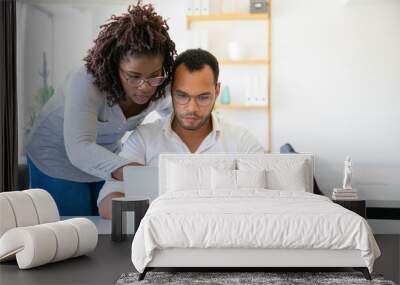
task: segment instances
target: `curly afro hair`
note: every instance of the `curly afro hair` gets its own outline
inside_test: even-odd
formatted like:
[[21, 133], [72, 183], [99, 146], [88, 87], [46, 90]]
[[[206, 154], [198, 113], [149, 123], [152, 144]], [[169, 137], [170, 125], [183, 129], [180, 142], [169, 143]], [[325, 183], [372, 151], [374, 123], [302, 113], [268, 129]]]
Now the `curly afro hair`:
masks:
[[94, 83], [100, 91], [107, 93], [107, 102], [110, 107], [126, 98], [119, 76], [119, 65], [122, 58], [127, 55], [159, 55], [163, 57], [163, 66], [166, 78], [162, 85], [158, 87], [152, 99], [153, 101], [165, 96], [165, 87], [171, 82], [172, 69], [174, 58], [176, 54], [175, 44], [170, 38], [168, 33], [169, 27], [164, 19], [155, 12], [152, 4], [143, 5], [139, 2], [135, 5], [130, 5], [127, 12], [119, 16], [113, 15], [108, 22], [100, 27], [100, 32], [97, 38], [94, 42], [94, 46], [88, 51], [88, 55], [84, 59], [87, 71], [94, 76]]

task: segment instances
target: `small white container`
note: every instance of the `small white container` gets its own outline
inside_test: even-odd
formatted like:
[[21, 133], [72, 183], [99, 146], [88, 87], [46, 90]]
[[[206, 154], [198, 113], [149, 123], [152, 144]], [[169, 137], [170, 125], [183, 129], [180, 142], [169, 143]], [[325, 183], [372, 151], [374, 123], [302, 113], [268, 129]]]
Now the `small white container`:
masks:
[[241, 45], [239, 43], [235, 42], [229, 42], [228, 45], [228, 54], [230, 59], [233, 60], [239, 60], [243, 58], [243, 49]]

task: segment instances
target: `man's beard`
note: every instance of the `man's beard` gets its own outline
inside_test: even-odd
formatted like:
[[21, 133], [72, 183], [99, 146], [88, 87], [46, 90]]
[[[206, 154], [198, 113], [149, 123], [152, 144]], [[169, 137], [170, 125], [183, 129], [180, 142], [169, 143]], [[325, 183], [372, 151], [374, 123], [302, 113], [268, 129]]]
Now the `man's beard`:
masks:
[[[179, 115], [176, 114], [177, 122], [181, 128], [182, 128], [189, 131], [195, 131], [199, 129], [204, 126], [205, 122], [206, 124], [208, 120], [211, 116], [211, 112], [210, 112], [205, 116], [203, 117], [199, 116], [194, 112], [190, 113], [187, 113]], [[184, 123], [184, 117], [192, 117], [198, 120], [196, 125], [190, 125], [189, 126]]]

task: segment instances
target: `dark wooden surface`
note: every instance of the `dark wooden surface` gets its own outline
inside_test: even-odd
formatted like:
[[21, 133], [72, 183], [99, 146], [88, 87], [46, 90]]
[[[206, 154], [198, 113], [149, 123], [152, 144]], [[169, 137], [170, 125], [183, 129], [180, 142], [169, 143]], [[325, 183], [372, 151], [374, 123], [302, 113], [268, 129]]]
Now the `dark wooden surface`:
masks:
[[124, 200], [124, 198], [117, 198], [112, 200], [112, 240], [117, 242], [125, 240], [126, 236], [126, 221], [124, 218], [124, 212], [130, 212], [130, 211], [134, 212], [135, 220], [134, 231], [136, 232], [142, 219], [144, 216], [148, 208], [150, 203], [148, 199], [136, 200]]
[[131, 261], [131, 245], [133, 236], [128, 236], [126, 240], [122, 242], [115, 242], [111, 241], [111, 235], [99, 235], [98, 245], [95, 250], [87, 255], [54, 263], [31, 269], [25, 270], [19, 270], [16, 261], [4, 263], [0, 263], [0, 285], [17, 284], [115, 284], [122, 273], [131, 272], [135, 270]]
[[366, 203], [367, 218], [370, 219], [397, 220], [400, 220], [400, 200], [396, 199], [392, 200], [367, 200]]
[[364, 218], [366, 218], [366, 201], [364, 200], [332, 200], [333, 202], [338, 204], [345, 208], [350, 210], [358, 214]]

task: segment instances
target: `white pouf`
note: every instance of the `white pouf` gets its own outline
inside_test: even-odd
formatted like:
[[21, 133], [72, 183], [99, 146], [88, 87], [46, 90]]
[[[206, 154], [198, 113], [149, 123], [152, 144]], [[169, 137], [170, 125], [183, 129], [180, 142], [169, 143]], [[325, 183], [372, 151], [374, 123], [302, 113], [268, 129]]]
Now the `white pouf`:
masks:
[[77, 218], [61, 221], [57, 207], [53, 199], [49, 193], [41, 189], [29, 189], [31, 190], [7, 192], [0, 193], [0, 262], [16, 259], [20, 269], [26, 269], [83, 255], [95, 249], [98, 241], [98, 232], [96, 227], [93, 222], [85, 218]]

